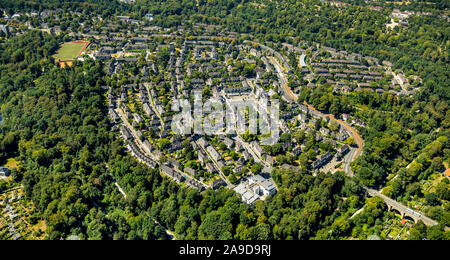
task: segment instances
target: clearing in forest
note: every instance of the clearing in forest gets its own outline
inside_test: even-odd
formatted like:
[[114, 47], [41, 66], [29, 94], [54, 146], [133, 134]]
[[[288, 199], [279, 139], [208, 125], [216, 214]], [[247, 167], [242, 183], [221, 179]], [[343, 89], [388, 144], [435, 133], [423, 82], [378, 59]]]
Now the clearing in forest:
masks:
[[72, 41], [74, 42], [69, 42], [62, 45], [58, 51], [54, 56], [55, 59], [60, 62], [63, 61], [72, 61], [76, 58], [81, 55], [82, 51], [86, 48], [89, 43], [88, 41]]

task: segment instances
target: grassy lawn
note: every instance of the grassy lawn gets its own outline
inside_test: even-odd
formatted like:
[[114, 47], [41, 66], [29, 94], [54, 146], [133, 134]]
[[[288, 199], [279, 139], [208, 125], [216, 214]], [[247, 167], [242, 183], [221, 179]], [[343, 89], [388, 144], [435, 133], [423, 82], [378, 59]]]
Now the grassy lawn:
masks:
[[19, 166], [19, 162], [17, 161], [13, 158], [9, 158], [7, 161], [7, 163], [3, 166], [8, 168], [11, 169], [15, 169]]
[[63, 44], [56, 54], [54, 56], [55, 60], [66, 61], [75, 59], [84, 48], [86, 44], [84, 43], [65, 43], [67, 44]]

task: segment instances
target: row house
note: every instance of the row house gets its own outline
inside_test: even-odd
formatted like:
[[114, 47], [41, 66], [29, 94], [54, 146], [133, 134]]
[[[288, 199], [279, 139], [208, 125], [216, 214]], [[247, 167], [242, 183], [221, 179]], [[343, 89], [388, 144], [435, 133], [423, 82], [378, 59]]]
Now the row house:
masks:
[[152, 114], [152, 110], [149, 102], [145, 102], [144, 104], [143, 102], [143, 108], [144, 112], [148, 115], [151, 115]]
[[205, 165], [208, 161], [207, 155], [201, 150], [199, 150], [197, 151], [198, 159], [202, 165]]
[[184, 179], [184, 177], [179, 173], [175, 171], [171, 168], [165, 165], [161, 165], [160, 169], [161, 173], [162, 173], [169, 177], [173, 179], [178, 183], [182, 182]]
[[115, 110], [110, 108], [109, 110], [109, 114], [112, 121], [113, 122], [117, 123], [121, 121], [121, 119], [119, 115], [117, 114]]
[[223, 159], [221, 155], [216, 151], [217, 150], [213, 148], [215, 147], [209, 146], [208, 146], [206, 150], [207, 150], [210, 156], [217, 162]]
[[123, 126], [122, 127], [121, 125], [120, 130], [125, 140], [132, 140], [133, 138], [133, 137], [130, 131], [127, 127]]
[[332, 157], [332, 155], [331, 153], [327, 153], [321, 156], [314, 162], [313, 161], [312, 168], [314, 170], [316, 170], [327, 164], [327, 163], [331, 161]]
[[213, 181], [210, 184], [210, 188], [214, 189], [212, 190], [216, 190], [218, 189], [222, 186], [226, 186], [226, 184], [224, 180], [222, 179], [217, 179]]
[[210, 173], [216, 173], [216, 169], [215, 168], [211, 162], [207, 162], [205, 166], [206, 170]]
[[183, 165], [182, 163], [172, 158], [168, 158], [167, 161], [167, 163], [177, 169], [180, 169]]
[[128, 106], [124, 103], [123, 102], [121, 108], [123, 112], [127, 118], [132, 118], [133, 116], [132, 112], [131, 111]]
[[185, 182], [187, 186], [198, 190], [200, 192], [201, 192], [205, 189], [203, 185], [199, 182], [196, 180], [192, 178], [187, 178], [189, 179]]
[[349, 151], [350, 153], [350, 147], [346, 144], [344, 145], [337, 150], [337, 152], [336, 156], [338, 160], [341, 160]]

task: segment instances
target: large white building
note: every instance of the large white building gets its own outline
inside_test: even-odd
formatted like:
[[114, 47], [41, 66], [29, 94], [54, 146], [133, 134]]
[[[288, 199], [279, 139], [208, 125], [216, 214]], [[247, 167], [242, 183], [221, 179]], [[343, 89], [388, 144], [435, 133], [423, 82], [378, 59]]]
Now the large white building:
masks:
[[277, 192], [275, 184], [270, 180], [265, 178], [260, 175], [253, 175], [244, 180], [238, 185], [233, 190], [242, 196], [242, 201], [250, 205], [254, 205], [257, 200], [264, 200], [268, 196], [272, 196]]
[[271, 180], [267, 179], [266, 179], [260, 175], [253, 175], [249, 177], [248, 180], [250, 184], [256, 184], [259, 186], [259, 190], [263, 195], [268, 196], [274, 195], [276, 192], [277, 191], [275, 185]]

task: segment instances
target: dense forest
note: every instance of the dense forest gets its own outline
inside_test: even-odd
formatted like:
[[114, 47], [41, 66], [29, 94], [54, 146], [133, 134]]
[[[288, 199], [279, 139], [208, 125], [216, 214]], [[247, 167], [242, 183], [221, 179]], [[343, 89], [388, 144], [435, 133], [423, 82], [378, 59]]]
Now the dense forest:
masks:
[[[167, 27], [179, 25], [184, 21], [222, 24], [234, 31], [252, 34], [262, 42], [293, 43], [312, 42], [393, 62], [396, 69], [401, 69], [407, 74], [418, 74], [423, 80], [422, 90], [413, 97], [398, 97], [391, 94], [362, 93], [336, 96], [327, 85], [312, 90], [304, 87], [299, 102], [306, 101], [325, 112], [354, 114], [368, 122], [368, 128], [359, 128], [365, 141], [364, 154], [352, 165], [357, 177], [350, 178], [341, 173], [332, 175], [320, 174], [313, 176], [304, 169], [298, 173], [278, 169], [271, 174], [279, 187], [278, 194], [264, 202], [258, 202], [254, 208], [242, 203], [234, 192], [222, 189], [215, 192], [210, 190], [203, 194], [179, 186], [160, 175], [157, 169], [149, 169], [135, 161], [125, 150], [122, 143], [109, 128], [102, 87], [105, 77], [102, 62], [88, 60], [65, 69], [58, 68], [51, 57], [62, 38], [33, 31], [21, 36], [8, 39], [0, 48], [0, 112], [6, 121], [0, 127], [0, 164], [13, 156], [22, 162], [21, 167], [13, 173], [14, 181], [23, 183], [27, 198], [35, 202], [38, 217], [46, 220], [48, 239], [61, 239], [73, 234], [83, 239], [168, 239], [165, 229], [174, 231], [178, 239], [337, 239], [351, 236], [363, 239], [382, 230], [382, 218], [390, 214], [379, 198], [365, 199], [360, 184], [378, 188], [387, 186], [386, 195], [405, 202], [412, 196], [425, 197], [418, 185], [430, 175], [442, 171], [443, 162], [450, 163], [450, 113], [448, 108], [450, 95], [449, 65], [450, 29], [447, 22], [436, 14], [428, 16], [414, 16], [409, 19], [409, 28], [385, 31], [386, 13], [350, 6], [339, 8], [326, 5], [319, 7], [321, 1], [196, 1], [139, 1], [132, 6], [101, 0], [61, 2], [46, 0], [42, 4], [20, 1], [1, 1], [0, 6], [11, 13], [18, 9], [69, 8], [83, 12], [92, 12], [99, 6], [103, 7], [101, 15], [128, 14], [139, 17], [148, 12], [155, 13], [156, 24]], [[449, 201], [448, 183], [444, 182], [438, 190], [425, 198], [430, 207], [428, 214], [441, 224], [430, 229], [419, 223], [413, 229], [413, 239], [448, 239], [448, 233], [443, 233], [443, 226], [450, 226], [448, 204], [440, 205], [439, 199]], [[125, 199], [114, 186], [116, 179], [128, 195]], [[362, 206], [366, 209], [352, 220], [348, 218]], [[369, 109], [358, 110], [362, 104]], [[391, 173], [400, 177], [391, 179]]]

